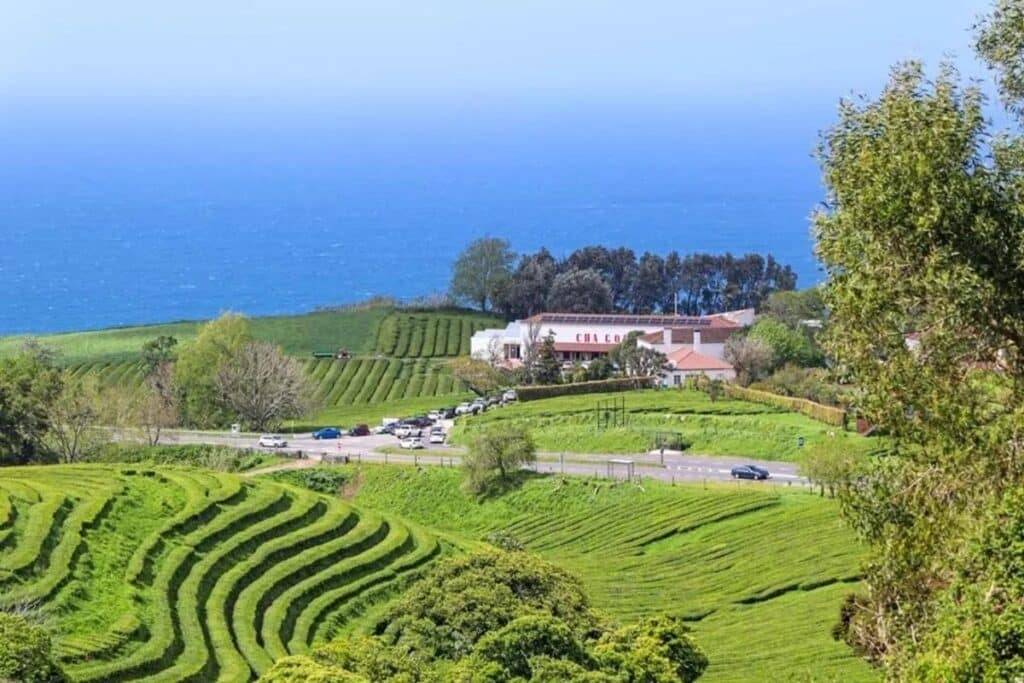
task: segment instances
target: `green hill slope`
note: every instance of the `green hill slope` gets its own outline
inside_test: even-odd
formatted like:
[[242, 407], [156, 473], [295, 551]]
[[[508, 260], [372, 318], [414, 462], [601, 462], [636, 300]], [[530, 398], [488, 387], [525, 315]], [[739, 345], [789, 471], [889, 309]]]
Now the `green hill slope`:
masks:
[[496, 529], [512, 534], [530, 550], [580, 575], [595, 604], [623, 621], [663, 610], [688, 617], [711, 660], [707, 681], [802, 680], [876, 681], [878, 675], [829, 634], [844, 594], [853, 590], [857, 577], [859, 550], [851, 532], [843, 526], [831, 501], [779, 488], [672, 486], [646, 481], [642, 487], [594, 480], [533, 477], [516, 490], [478, 502], [460, 490], [461, 473], [454, 470], [364, 467], [359, 470], [362, 484], [354, 500], [360, 505], [388, 511], [460, 538], [477, 539]]
[[329, 497], [268, 480], [243, 480], [238, 476], [191, 469], [84, 466], [6, 468], [0, 481], [0, 608], [37, 603], [56, 625], [58, 658], [74, 681], [155, 680], [248, 681], [282, 655], [302, 651], [373, 606], [373, 598], [403, 585], [443, 550], [433, 536], [392, 516], [362, 510]]

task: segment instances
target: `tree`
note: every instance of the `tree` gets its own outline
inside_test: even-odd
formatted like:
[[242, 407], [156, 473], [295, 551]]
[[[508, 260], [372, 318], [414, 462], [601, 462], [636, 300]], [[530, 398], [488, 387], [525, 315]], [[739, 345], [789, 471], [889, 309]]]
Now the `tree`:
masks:
[[824, 364], [824, 358], [820, 350], [806, 331], [789, 327], [780, 321], [773, 318], [762, 318], [756, 322], [747, 335], [747, 339], [763, 342], [772, 351], [772, 368], [788, 364], [794, 364], [801, 367], [816, 367]]
[[203, 325], [198, 332], [197, 338], [182, 349], [174, 366], [173, 381], [181, 395], [180, 409], [183, 421], [191, 426], [203, 428], [222, 427], [229, 423], [231, 416], [230, 412], [225, 406], [217, 386], [217, 378], [222, 366], [232, 359], [251, 338], [248, 321], [238, 314], [226, 313], [217, 319]]
[[147, 375], [154, 371], [158, 367], [175, 362], [175, 348], [177, 344], [177, 338], [167, 335], [161, 335], [145, 343], [142, 348], [142, 357]]
[[[167, 364], [156, 369], [147, 382], [131, 391], [129, 395], [129, 408], [125, 417], [125, 424], [139, 431], [148, 445], [153, 446], [158, 444], [164, 431], [178, 425], [181, 420], [175, 393], [165, 392], [160, 388], [172, 371]], [[153, 378], [160, 376], [158, 380]]]
[[454, 263], [450, 292], [456, 299], [469, 301], [477, 305], [483, 311], [488, 311], [488, 304], [496, 298], [511, 277], [511, 266], [514, 260], [514, 255], [508, 242], [502, 239], [485, 237], [470, 243]]
[[536, 353], [536, 360], [533, 364], [533, 380], [539, 384], [559, 384], [562, 378], [562, 367], [555, 348], [554, 335], [550, 333], [542, 338]]
[[593, 270], [570, 270], [559, 274], [554, 280], [548, 300], [548, 310], [569, 313], [606, 313], [611, 311], [613, 306], [611, 291], [599, 273]]
[[812, 320], [826, 321], [828, 317], [828, 311], [823, 299], [821, 289], [817, 287], [811, 287], [806, 289], [797, 291], [780, 291], [774, 292], [768, 296], [760, 312], [762, 316], [772, 318], [781, 322], [791, 328], [798, 329], [803, 321]]
[[700, 677], [709, 664], [708, 658], [690, 636], [690, 630], [680, 618], [664, 615], [642, 618], [635, 624], [623, 627], [602, 636], [595, 648], [595, 655], [604, 670], [618, 673], [623, 680], [659, 683], [691, 682]]
[[222, 402], [244, 422], [257, 431], [275, 428], [285, 419], [301, 417], [310, 411], [314, 389], [307, 380], [300, 364], [297, 360], [284, 355], [279, 346], [265, 342], [247, 342], [233, 357], [220, 367], [216, 379], [216, 385]]
[[[1021, 604], [1004, 583], [983, 581], [989, 596], [977, 602], [956, 580], [976, 565], [987, 564], [995, 576], [1019, 560], [970, 548], [979, 521], [1024, 487], [1024, 469], [1019, 430], [1024, 410], [1024, 292], [1021, 140], [1016, 135], [992, 136], [986, 124], [982, 95], [973, 87], [962, 88], [958, 74], [947, 65], [930, 81], [918, 63], [898, 66], [878, 99], [842, 103], [838, 123], [823, 136], [820, 155], [829, 198], [814, 221], [819, 254], [829, 277], [823, 296], [831, 314], [825, 341], [838, 366], [857, 383], [856, 409], [890, 435], [892, 456], [878, 463], [840, 498], [845, 516], [872, 549], [864, 568], [864, 590], [853, 599], [841, 629], [846, 640], [885, 666], [891, 678], [939, 680], [1005, 680], [1008, 666], [1019, 677], [1024, 623], [1010, 619], [1001, 624], [1000, 646], [955, 676], [930, 665], [967, 654], [992, 634], [986, 627], [1002, 607]], [[993, 14], [984, 24], [982, 54], [1019, 69], [1024, 25]], [[1014, 95], [1014, 73], [1007, 70], [1000, 85]], [[919, 346], [911, 352], [906, 343], [907, 332], [918, 332]], [[943, 637], [944, 625], [956, 621], [956, 637]], [[1020, 6], [1002, 1], [996, 10]]]
[[632, 312], [638, 314], [650, 314], [655, 312], [665, 299], [668, 290], [665, 272], [665, 264], [661, 257], [646, 251], [639, 261], [632, 292]]
[[801, 460], [800, 471], [811, 483], [820, 487], [822, 496], [827, 490], [831, 498], [840, 493], [847, 493], [857, 480], [866, 470], [863, 458], [840, 445], [826, 442], [811, 447]]
[[650, 347], [643, 347], [638, 344], [638, 340], [642, 333], [638, 331], [634, 331], [627, 334], [624, 339], [608, 354], [610, 359], [624, 376], [638, 379], [659, 376], [666, 364], [666, 355]]
[[535, 254], [524, 255], [515, 271], [502, 288], [497, 299], [497, 306], [509, 319], [523, 319], [544, 311], [554, 279], [557, 273], [557, 263], [551, 254], [544, 248]]
[[75, 463], [94, 452], [110, 440], [110, 434], [101, 427], [101, 418], [104, 408], [105, 398], [95, 378], [88, 378], [71, 381], [65, 380], [59, 393], [49, 405], [49, 428], [46, 435], [46, 444], [65, 463]]
[[467, 486], [474, 492], [479, 493], [484, 491], [496, 477], [501, 482], [505, 482], [525, 464], [536, 462], [536, 447], [530, 434], [523, 426], [499, 424], [484, 428], [473, 435], [463, 461], [467, 472]]
[[45, 628], [31, 621], [23, 615], [0, 612], [0, 681], [9, 681], [21, 683], [61, 683], [67, 680], [57, 664], [53, 655], [50, 634]]
[[508, 379], [507, 375], [494, 366], [488, 361], [467, 356], [451, 359], [448, 364], [453, 376], [459, 381], [465, 384], [475, 393], [481, 396], [493, 394], [508, 384]]
[[726, 341], [724, 349], [724, 359], [732, 365], [737, 374], [737, 381], [744, 386], [761, 379], [766, 376], [773, 366], [774, 362], [772, 349], [762, 341], [734, 335]]
[[45, 451], [44, 438], [51, 428], [52, 406], [60, 395], [63, 385], [62, 374], [53, 364], [52, 355], [34, 348], [30, 348], [15, 356], [0, 359], [0, 462], [24, 463], [40, 456]]

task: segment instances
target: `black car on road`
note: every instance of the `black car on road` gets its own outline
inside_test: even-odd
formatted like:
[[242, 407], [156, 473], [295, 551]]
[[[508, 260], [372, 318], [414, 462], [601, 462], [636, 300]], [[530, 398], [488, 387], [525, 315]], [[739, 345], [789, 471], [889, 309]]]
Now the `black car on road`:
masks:
[[761, 467], [753, 465], [744, 465], [731, 468], [731, 477], [738, 479], [764, 480], [770, 478], [770, 473], [765, 469]]

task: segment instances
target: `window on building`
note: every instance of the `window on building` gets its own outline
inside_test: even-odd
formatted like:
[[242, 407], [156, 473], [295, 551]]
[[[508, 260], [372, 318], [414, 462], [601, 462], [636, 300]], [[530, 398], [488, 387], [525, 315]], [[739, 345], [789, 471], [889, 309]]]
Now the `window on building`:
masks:
[[681, 379], [682, 379], [680, 375], [677, 374], [673, 376], [673, 381], [674, 385], [679, 386], [681, 385]]

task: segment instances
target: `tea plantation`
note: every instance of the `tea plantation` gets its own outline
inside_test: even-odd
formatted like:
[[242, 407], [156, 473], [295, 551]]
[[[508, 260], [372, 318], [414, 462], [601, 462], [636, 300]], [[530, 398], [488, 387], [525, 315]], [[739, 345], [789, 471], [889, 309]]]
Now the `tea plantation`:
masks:
[[0, 608], [38, 607], [57, 629], [57, 656], [73, 681], [249, 681], [285, 654], [305, 651], [311, 643], [355, 622], [378, 601], [389, 598], [444, 551], [434, 536], [391, 515], [361, 510], [337, 499], [270, 480], [246, 480], [231, 474], [185, 468], [89, 466], [6, 468], [0, 481]]
[[856, 589], [859, 549], [851, 532], [842, 524], [833, 501], [780, 488], [674, 486], [646, 481], [640, 486], [589, 479], [526, 476], [517, 489], [478, 501], [460, 489], [461, 474], [455, 470], [365, 466], [347, 469], [362, 482], [354, 500], [358, 505], [404, 516], [454, 539], [480, 539], [497, 530], [509, 535], [531, 551], [580, 575], [595, 605], [622, 621], [657, 612], [670, 612], [690, 619], [700, 644], [707, 650], [712, 664], [702, 681], [822, 680], [871, 681], [879, 676], [830, 634], [844, 595]]

